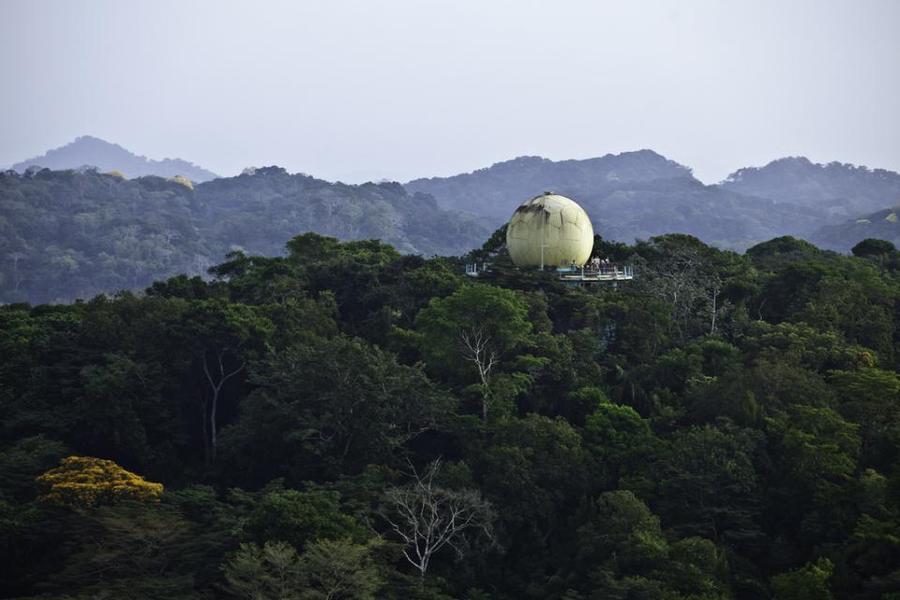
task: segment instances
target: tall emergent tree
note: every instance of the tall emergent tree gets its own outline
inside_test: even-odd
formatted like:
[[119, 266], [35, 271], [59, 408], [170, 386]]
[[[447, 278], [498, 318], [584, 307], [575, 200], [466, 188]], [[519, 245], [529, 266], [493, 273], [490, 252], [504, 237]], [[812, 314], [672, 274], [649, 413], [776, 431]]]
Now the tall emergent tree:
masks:
[[461, 384], [474, 383], [478, 388], [481, 401], [481, 414], [483, 421], [488, 419], [493, 392], [492, 384], [496, 370], [526, 345], [532, 326], [528, 318], [528, 306], [522, 293], [486, 285], [463, 286], [447, 298], [435, 298], [417, 316], [417, 328], [422, 334], [422, 349], [429, 367], [434, 371], [447, 372]]

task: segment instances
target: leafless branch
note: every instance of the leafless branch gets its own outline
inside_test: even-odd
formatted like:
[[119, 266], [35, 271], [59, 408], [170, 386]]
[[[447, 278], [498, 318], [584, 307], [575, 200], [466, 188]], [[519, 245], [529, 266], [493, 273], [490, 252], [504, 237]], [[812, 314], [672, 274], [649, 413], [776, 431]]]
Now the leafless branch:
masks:
[[497, 353], [491, 347], [491, 338], [483, 329], [479, 328], [463, 329], [459, 331], [460, 342], [463, 348], [463, 358], [474, 365], [478, 373], [482, 389], [482, 419], [487, 420], [488, 405], [490, 394], [490, 380], [493, 369], [499, 361]]
[[435, 478], [440, 468], [439, 458], [430, 464], [424, 474], [420, 474], [410, 465], [414, 481], [407, 486], [390, 488], [385, 495], [388, 510], [383, 515], [392, 532], [404, 545], [403, 554], [407, 561], [418, 570], [424, 578], [432, 556], [446, 546], [450, 546], [462, 557], [463, 551], [461, 543], [469, 532], [486, 535], [489, 539], [493, 538], [492, 526], [494, 514], [489, 502], [483, 499], [477, 490], [451, 490], [435, 485]]

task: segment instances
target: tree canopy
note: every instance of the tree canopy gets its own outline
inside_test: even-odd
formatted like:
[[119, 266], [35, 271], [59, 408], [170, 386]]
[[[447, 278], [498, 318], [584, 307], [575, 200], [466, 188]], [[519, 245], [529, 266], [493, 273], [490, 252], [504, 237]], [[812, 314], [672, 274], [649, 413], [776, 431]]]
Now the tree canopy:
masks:
[[[460, 260], [406, 255], [383, 242], [303, 235], [291, 239], [282, 257], [234, 251], [205, 278], [183, 275], [155, 282], [143, 293], [125, 292], [70, 304], [0, 306], [0, 561], [0, 595], [6, 597], [105, 598], [567, 599], [890, 598], [900, 592], [900, 383], [898, 364], [900, 281], [891, 247], [868, 242], [852, 256], [840, 256], [790, 238], [771, 240], [742, 255], [717, 250], [683, 234], [603, 247], [635, 266], [636, 280], [620, 287], [567, 288], [554, 275], [513, 268], [498, 236], [477, 255], [492, 268], [468, 280]], [[180, 198], [193, 192], [177, 182], [154, 182]], [[297, 184], [274, 172], [271, 185]]]

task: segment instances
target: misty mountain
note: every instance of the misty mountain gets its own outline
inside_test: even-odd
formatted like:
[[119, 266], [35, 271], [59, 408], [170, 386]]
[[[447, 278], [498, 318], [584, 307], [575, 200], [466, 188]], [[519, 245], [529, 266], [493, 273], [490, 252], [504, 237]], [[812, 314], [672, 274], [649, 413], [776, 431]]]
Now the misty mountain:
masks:
[[548, 189], [575, 198], [589, 212], [597, 232], [607, 239], [629, 242], [667, 233], [688, 233], [717, 246], [741, 251], [760, 242], [787, 235], [810, 240], [824, 248], [846, 251], [865, 237], [897, 240], [897, 213], [881, 206], [847, 220], [846, 213], [881, 202], [894, 207], [900, 174], [838, 164], [815, 165], [804, 159], [782, 159], [762, 168], [741, 169], [720, 185], [705, 185], [692, 176], [690, 169], [651, 151], [646, 150], [583, 160], [553, 161], [537, 157], [521, 157], [467, 174], [397, 183], [351, 185], [329, 182], [275, 167], [250, 169], [238, 176], [194, 184], [176, 177], [143, 176], [131, 180], [95, 169], [10, 171], [0, 174], [0, 302], [65, 300], [124, 289], [140, 289], [153, 280], [180, 273], [201, 274], [232, 250], [264, 255], [281, 255], [286, 241], [300, 233], [311, 231], [345, 240], [381, 239], [405, 253], [458, 255], [481, 245], [521, 202]]
[[90, 136], [80, 136], [70, 143], [47, 152], [42, 156], [29, 159], [13, 165], [12, 169], [21, 173], [31, 167], [40, 167], [55, 170], [76, 169], [87, 166], [97, 167], [101, 171], [118, 171], [130, 178], [151, 175], [166, 177], [180, 175], [194, 182], [204, 182], [218, 177], [218, 175], [180, 158], [158, 160], [154, 160], [139, 156], [118, 145]]
[[810, 235], [809, 240], [821, 247], [842, 252], [847, 252], [862, 239], [872, 238], [890, 241], [900, 248], [900, 206], [885, 209], [837, 224], [824, 226], [818, 229]]
[[215, 180], [196, 186], [195, 193], [199, 201], [209, 208], [210, 221], [200, 226], [211, 239], [258, 254], [272, 255], [281, 253], [287, 240], [301, 232], [311, 231], [345, 240], [381, 239], [404, 253], [428, 255], [457, 255], [482, 244], [491, 231], [470, 216], [451, 213], [440, 208], [434, 198], [426, 194], [408, 191], [398, 183], [368, 183], [357, 185], [327, 182], [304, 174], [290, 174], [279, 166], [247, 170], [240, 176]]
[[684, 179], [656, 180], [627, 186], [606, 194], [585, 194], [581, 203], [592, 218], [596, 232], [605, 238], [630, 243], [637, 239], [645, 239], [667, 233], [682, 233], [689, 234], [720, 248], [742, 251], [759, 243], [783, 235], [805, 237], [823, 221], [813, 210], [789, 204], [780, 204], [771, 200], [746, 196], [703, 184], [695, 179]]
[[691, 170], [648, 149], [588, 159], [555, 161], [535, 156], [523, 156], [468, 173], [447, 177], [436, 177], [413, 180], [405, 184], [408, 190], [432, 194], [443, 208], [468, 211], [488, 218], [495, 224], [503, 224], [521, 203], [541, 192], [551, 190], [580, 201], [588, 195], [608, 194], [628, 186], [658, 180], [692, 179]]
[[431, 196], [408, 192], [398, 183], [351, 185], [325, 182], [306, 175], [292, 175], [277, 166], [250, 170], [241, 175], [191, 186], [188, 181], [150, 176], [128, 179], [91, 169], [58, 171], [45, 169], [22, 174], [7, 170], [0, 175], [0, 303], [23, 301], [35, 303], [71, 300], [124, 289], [142, 289], [153, 281], [181, 273], [203, 275], [208, 267], [221, 261], [228, 252], [237, 250], [253, 254], [280, 255], [289, 238], [309, 230], [347, 240], [381, 238], [405, 253], [457, 255], [482, 244], [491, 231], [470, 218], [442, 210]]
[[676, 232], [694, 235], [707, 242], [723, 247], [741, 250], [760, 242], [784, 234], [803, 236], [825, 222], [821, 214], [810, 208], [742, 194], [717, 186], [707, 186], [692, 176], [691, 170], [648, 149], [584, 160], [553, 161], [538, 157], [522, 157], [470, 173], [442, 178], [418, 179], [406, 184], [407, 189], [432, 194], [443, 208], [467, 211], [482, 217], [494, 227], [506, 221], [519, 204], [543, 190], [551, 190], [573, 198], [582, 205], [592, 218], [596, 231], [606, 238], [629, 242], [635, 239]]
[[731, 174], [720, 186], [724, 189], [746, 195], [770, 199], [779, 203], [788, 203], [820, 211], [827, 220], [837, 222], [900, 204], [900, 174], [890, 171], [834, 162], [823, 164], [814, 163], [803, 157], [789, 157], [773, 161], [763, 167], [743, 168]]

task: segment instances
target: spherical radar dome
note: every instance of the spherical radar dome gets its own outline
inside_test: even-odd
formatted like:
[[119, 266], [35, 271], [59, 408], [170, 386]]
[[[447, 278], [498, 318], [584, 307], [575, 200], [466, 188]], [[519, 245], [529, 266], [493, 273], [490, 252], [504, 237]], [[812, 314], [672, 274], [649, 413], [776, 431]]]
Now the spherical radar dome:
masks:
[[546, 192], [524, 203], [516, 209], [508, 224], [506, 238], [508, 250], [513, 261], [517, 266], [560, 266], [583, 265], [590, 257], [593, 246], [593, 227], [587, 214], [575, 201], [560, 195]]

